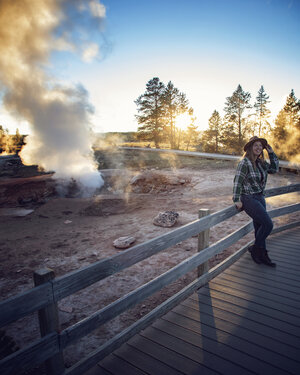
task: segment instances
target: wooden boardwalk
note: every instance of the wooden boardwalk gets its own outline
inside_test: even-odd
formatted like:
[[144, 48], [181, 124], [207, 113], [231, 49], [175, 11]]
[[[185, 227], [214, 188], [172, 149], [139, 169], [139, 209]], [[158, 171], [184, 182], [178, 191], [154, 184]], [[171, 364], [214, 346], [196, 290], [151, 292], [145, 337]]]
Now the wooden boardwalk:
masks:
[[271, 259], [278, 263], [276, 268], [255, 264], [247, 253], [225, 271], [149, 327], [134, 337], [88, 372], [89, 375], [191, 375], [214, 374], [246, 375], [250, 374], [273, 375], [300, 374], [300, 229], [296, 228], [270, 237], [268, 244]]

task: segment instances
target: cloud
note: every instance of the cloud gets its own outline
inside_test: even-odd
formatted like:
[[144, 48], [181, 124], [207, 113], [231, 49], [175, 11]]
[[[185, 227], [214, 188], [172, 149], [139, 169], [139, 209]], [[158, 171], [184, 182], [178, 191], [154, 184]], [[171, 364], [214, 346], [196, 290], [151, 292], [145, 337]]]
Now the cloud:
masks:
[[91, 0], [89, 4], [91, 12], [94, 17], [104, 18], [106, 15], [106, 9], [104, 5], [99, 2], [95, 0], [92, 1]]
[[92, 43], [84, 50], [82, 54], [82, 58], [84, 62], [90, 62], [92, 61], [98, 56], [99, 52], [99, 47], [96, 43]]

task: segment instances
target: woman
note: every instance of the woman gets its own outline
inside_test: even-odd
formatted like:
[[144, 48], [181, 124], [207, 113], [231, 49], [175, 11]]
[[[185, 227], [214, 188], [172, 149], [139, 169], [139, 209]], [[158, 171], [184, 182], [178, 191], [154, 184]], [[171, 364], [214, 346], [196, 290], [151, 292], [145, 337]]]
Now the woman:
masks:
[[[234, 180], [233, 195], [233, 201], [238, 210], [244, 209], [247, 214], [252, 218], [255, 232], [255, 240], [254, 245], [249, 248], [253, 260], [257, 263], [263, 263], [272, 267], [277, 266], [269, 258], [265, 242], [267, 237], [271, 232], [273, 227], [273, 223], [266, 210], [266, 205], [264, 195], [264, 190], [266, 185], [268, 173], [276, 173], [278, 170], [278, 159], [270, 145], [269, 146], [266, 139], [253, 136], [244, 147], [245, 154], [242, 160], [239, 162]], [[263, 149], [266, 149], [269, 155], [270, 163], [268, 163], [264, 160]]]

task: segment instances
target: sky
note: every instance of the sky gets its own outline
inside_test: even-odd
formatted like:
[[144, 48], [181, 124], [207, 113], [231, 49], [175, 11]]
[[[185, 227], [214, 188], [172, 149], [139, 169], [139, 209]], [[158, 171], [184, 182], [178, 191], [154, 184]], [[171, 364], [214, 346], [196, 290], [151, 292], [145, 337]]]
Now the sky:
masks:
[[[262, 84], [270, 98], [271, 122], [285, 103], [287, 95], [294, 89], [296, 97], [300, 98], [300, 0], [119, 0], [101, 0], [101, 4], [105, 6], [105, 18], [100, 31], [91, 30], [90, 38], [99, 44], [99, 53], [96, 57], [97, 49], [81, 56], [71, 51], [53, 51], [47, 66], [47, 71], [58, 81], [73, 85], [82, 85], [87, 91], [94, 113], [91, 117], [92, 128], [96, 132], [114, 131], [119, 132], [136, 131], [138, 127], [136, 119], [137, 107], [134, 101], [145, 92], [146, 83], [155, 76], [166, 84], [170, 81], [181, 91], [185, 93], [197, 119], [196, 124], [201, 131], [207, 128], [209, 118], [215, 109], [223, 116], [226, 97], [230, 97], [240, 83], [244, 91], [250, 92], [252, 105]], [[13, 114], [9, 114], [2, 104], [0, 108], [0, 123], [13, 134], [17, 126], [22, 134], [30, 133], [30, 124]], [[85, 31], [89, 33], [88, 24]]]

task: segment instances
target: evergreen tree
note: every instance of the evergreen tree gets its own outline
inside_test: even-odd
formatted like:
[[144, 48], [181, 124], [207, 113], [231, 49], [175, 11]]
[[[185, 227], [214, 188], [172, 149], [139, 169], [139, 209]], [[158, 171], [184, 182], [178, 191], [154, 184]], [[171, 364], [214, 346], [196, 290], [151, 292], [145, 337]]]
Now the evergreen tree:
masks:
[[195, 125], [196, 117], [193, 116], [194, 112], [192, 108], [189, 111], [190, 119], [191, 119], [186, 131], [185, 132], [184, 137], [184, 141], [186, 145], [186, 151], [188, 151], [190, 146], [190, 145], [194, 145], [198, 144], [199, 138], [199, 134], [198, 127]]
[[245, 141], [245, 134], [247, 130], [246, 123], [245, 110], [251, 108], [251, 106], [249, 103], [251, 97], [250, 93], [242, 91], [243, 90], [240, 84], [231, 96], [226, 98], [225, 107], [224, 109], [225, 113], [225, 120], [226, 128], [224, 132], [224, 142], [228, 147], [228, 148], [241, 153], [243, 145]]
[[285, 112], [288, 114], [289, 118], [289, 125], [292, 129], [294, 127], [300, 130], [300, 102], [296, 97], [294, 93], [294, 91], [292, 88], [291, 92], [287, 98], [286, 103], [284, 107]]
[[291, 92], [287, 98], [286, 103], [282, 110], [279, 113], [275, 121], [275, 127], [272, 132], [274, 146], [276, 151], [280, 157], [292, 161], [300, 162], [299, 146], [300, 144], [300, 102], [296, 97], [292, 89]]
[[17, 154], [21, 151], [22, 147], [25, 143], [24, 142], [24, 135], [21, 135], [18, 128], [16, 129], [16, 133], [12, 138], [12, 149], [11, 151], [16, 153]]
[[1, 124], [0, 127], [0, 153], [5, 152], [7, 148], [8, 138], [8, 132]]
[[275, 126], [272, 131], [273, 143], [274, 148], [279, 157], [284, 158], [285, 158], [285, 153], [283, 152], [282, 145], [286, 144], [286, 142], [288, 138], [289, 119], [287, 114], [285, 110], [281, 109], [277, 116], [275, 120]]
[[156, 148], [159, 148], [159, 142], [161, 141], [163, 126], [164, 128], [164, 108], [162, 100], [163, 94], [165, 87], [163, 83], [156, 77], [150, 79], [146, 85], [146, 89], [145, 93], [140, 96], [135, 102], [138, 107], [138, 111], [140, 114], [136, 116], [138, 123], [141, 125], [138, 129], [138, 135], [139, 139], [154, 141]]
[[188, 111], [188, 101], [185, 94], [179, 91], [179, 89], [174, 87], [173, 83], [170, 80], [164, 91], [163, 96], [163, 103], [165, 112], [166, 128], [165, 127], [170, 143], [171, 149], [178, 148], [178, 134], [180, 134], [179, 130], [176, 128], [175, 121], [177, 116]]
[[267, 107], [267, 103], [269, 103], [269, 97], [266, 93], [263, 86], [261, 86], [258, 92], [254, 106], [255, 110], [256, 108], [256, 113], [258, 121], [258, 136], [261, 136], [268, 133], [269, 130], [270, 132], [270, 125], [267, 119], [270, 115], [270, 111]]
[[220, 116], [218, 111], [214, 110], [214, 111], [209, 119], [209, 125], [208, 129], [204, 131], [202, 139], [205, 145], [204, 146], [205, 151], [212, 152], [219, 152], [220, 143], [222, 135], [222, 120]]

